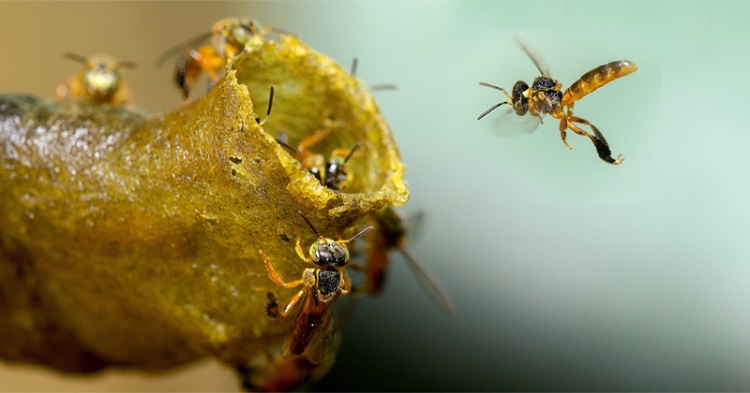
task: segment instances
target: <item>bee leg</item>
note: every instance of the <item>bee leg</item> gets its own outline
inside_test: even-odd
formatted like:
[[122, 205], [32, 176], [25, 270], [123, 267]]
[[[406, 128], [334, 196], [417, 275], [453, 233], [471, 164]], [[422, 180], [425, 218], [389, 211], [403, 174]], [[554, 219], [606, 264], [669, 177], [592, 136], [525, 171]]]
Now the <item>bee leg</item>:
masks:
[[561, 138], [566, 147], [570, 150], [572, 150], [572, 147], [567, 143], [566, 139], [566, 135], [567, 135], [566, 131], [569, 125], [568, 122], [567, 117], [562, 116], [561, 119], [559, 127]]
[[[615, 165], [620, 165], [624, 160], [621, 154], [615, 159], [610, 155], [612, 154], [609, 146], [606, 140], [597, 127], [596, 127], [587, 120], [574, 116], [569, 116], [568, 119], [569, 123], [569, 127], [577, 133], [583, 135], [588, 136], [594, 144], [600, 158], [606, 162]], [[573, 122], [588, 125], [593, 131], [594, 135], [589, 134], [573, 124]]]
[[307, 289], [302, 289], [290, 299], [279, 314], [281, 318], [283, 318], [287, 317], [293, 307], [297, 304], [304, 294], [306, 290]]
[[352, 150], [339, 148], [337, 149], [335, 149], [331, 152], [330, 157], [348, 157], [351, 151]]
[[298, 150], [300, 153], [304, 151], [329, 135], [332, 130], [329, 126], [324, 129], [317, 131], [311, 135], [302, 140], [299, 145]]
[[259, 250], [260, 255], [264, 258], [266, 267], [269, 275], [269, 278], [277, 284], [285, 288], [292, 288], [300, 285], [305, 281], [302, 279], [293, 281], [288, 283], [284, 281], [284, 280], [280, 273], [276, 270], [271, 261], [269, 257], [261, 250]]
[[295, 249], [299, 257], [304, 261], [308, 263], [314, 264], [314, 263], [311, 258], [307, 257], [304, 256], [304, 252], [302, 247], [301, 244], [301, 237], [299, 231], [295, 230], [297, 237], [297, 239], [295, 247]]
[[305, 291], [305, 288], [293, 296], [287, 303], [281, 311], [279, 311], [278, 304], [278, 300], [276, 296], [271, 292], [267, 292], [267, 297], [269, 301], [266, 307], [266, 312], [268, 316], [274, 319], [284, 318], [287, 317], [290, 311], [302, 297]]
[[343, 287], [341, 290], [341, 294], [345, 295], [350, 293], [352, 289], [352, 285], [347, 273], [345, 269], [342, 272], [342, 277], [341, 286]]

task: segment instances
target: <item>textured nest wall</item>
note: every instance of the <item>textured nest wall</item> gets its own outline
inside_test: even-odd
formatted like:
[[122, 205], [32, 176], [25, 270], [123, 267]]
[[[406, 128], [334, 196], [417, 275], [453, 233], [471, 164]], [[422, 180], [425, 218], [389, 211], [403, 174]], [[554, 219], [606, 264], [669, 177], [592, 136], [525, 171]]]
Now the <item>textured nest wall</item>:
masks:
[[[408, 200], [402, 165], [394, 140], [371, 95], [363, 85], [329, 59], [309, 49], [292, 36], [281, 36], [279, 41], [253, 41], [242, 54], [229, 62], [227, 75], [204, 97], [160, 118], [148, 118], [131, 110], [79, 103], [52, 103], [25, 96], [0, 96], [0, 220], [0, 314], [0, 356], [6, 360], [41, 364], [64, 371], [89, 372], [113, 365], [155, 370], [168, 368], [210, 355], [241, 370], [257, 359], [276, 353], [290, 320], [273, 320], [266, 315], [267, 293], [272, 290], [284, 302], [298, 289], [281, 289], [270, 280], [258, 250], [263, 249], [286, 279], [298, 279], [304, 267], [293, 249], [298, 232], [306, 246], [316, 238], [295, 211], [301, 210], [324, 236], [345, 238], [359, 229], [370, 214], [386, 206], [401, 206]], [[331, 127], [331, 133], [312, 148], [327, 157], [333, 149], [350, 148], [360, 140], [364, 144], [347, 165], [355, 178], [345, 192], [331, 191], [320, 184], [275, 138], [284, 132], [292, 146], [324, 127]], [[270, 86], [276, 88], [272, 114], [262, 126], [255, 120], [265, 116]]]

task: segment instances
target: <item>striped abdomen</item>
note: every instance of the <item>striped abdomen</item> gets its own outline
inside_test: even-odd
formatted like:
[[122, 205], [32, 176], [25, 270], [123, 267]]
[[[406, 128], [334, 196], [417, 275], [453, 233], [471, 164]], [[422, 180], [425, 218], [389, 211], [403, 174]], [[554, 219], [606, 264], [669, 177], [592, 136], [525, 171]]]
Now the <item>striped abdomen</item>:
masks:
[[580, 99], [604, 85], [614, 80], [632, 73], [638, 70], [638, 66], [630, 61], [624, 60], [611, 62], [593, 69], [587, 72], [567, 89], [565, 91], [561, 103], [562, 106], [566, 106]]

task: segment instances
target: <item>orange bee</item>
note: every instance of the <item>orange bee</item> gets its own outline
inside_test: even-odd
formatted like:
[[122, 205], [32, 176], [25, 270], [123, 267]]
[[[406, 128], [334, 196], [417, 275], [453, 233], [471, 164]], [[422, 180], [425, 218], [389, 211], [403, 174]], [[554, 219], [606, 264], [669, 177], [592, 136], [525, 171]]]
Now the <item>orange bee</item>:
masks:
[[64, 56], [83, 65], [80, 71], [66, 82], [58, 86], [56, 90], [56, 99], [62, 99], [69, 97], [95, 103], [100, 103], [112, 105], [133, 105], [135, 100], [122, 78], [120, 70], [136, 67], [133, 62], [118, 60], [111, 56], [104, 54], [98, 54], [87, 57], [65, 52]]
[[[204, 72], [209, 76], [212, 85], [218, 81], [220, 72], [226, 64], [227, 60], [234, 57], [244, 50], [245, 45], [254, 37], [264, 35], [271, 29], [263, 29], [256, 20], [249, 18], [226, 18], [215, 23], [211, 30], [165, 53], [157, 63], [161, 63], [174, 54], [175, 50], [180, 51], [177, 62], [175, 73], [175, 81], [186, 100], [189, 95], [190, 90], [196, 79]], [[197, 43], [210, 39], [210, 43], [195, 48]]]
[[[615, 165], [620, 165], [624, 161], [621, 155], [614, 160], [611, 156], [611, 150], [606, 140], [599, 130], [587, 120], [573, 115], [572, 111], [575, 102], [597, 89], [614, 80], [630, 74], [638, 70], [638, 66], [630, 61], [624, 60], [611, 62], [588, 71], [563, 92], [561, 83], [551, 77], [548, 71], [531, 51], [519, 40], [519, 44], [535, 64], [541, 75], [535, 78], [531, 86], [520, 80], [514, 83], [511, 95], [505, 89], [480, 81], [481, 85], [502, 91], [509, 100], [494, 105], [478, 116], [478, 120], [497, 108], [505, 104], [510, 105], [517, 115], [522, 116], [528, 113], [542, 121], [542, 117], [546, 114], [560, 120], [559, 130], [564, 144], [571, 150], [570, 146], [566, 141], [566, 130], [569, 129], [578, 134], [590, 138], [602, 160]], [[591, 127], [593, 135], [580, 128], [576, 123]]]
[[301, 279], [286, 283], [269, 258], [262, 250], [258, 251], [264, 259], [269, 276], [276, 284], [285, 288], [293, 288], [301, 285], [305, 285], [297, 294], [292, 297], [279, 312], [274, 295], [269, 293], [268, 315], [274, 318], [287, 317], [294, 306], [301, 301], [298, 311], [282, 343], [282, 356], [287, 357], [294, 355], [303, 355], [311, 364], [319, 364], [327, 358], [334, 339], [335, 325], [332, 314], [340, 295], [350, 293], [351, 284], [345, 269], [350, 257], [346, 244], [354, 241], [374, 228], [369, 226], [347, 240], [335, 240], [323, 237], [303, 214], [298, 212], [319, 239], [310, 245], [309, 257], [305, 257], [301, 242], [301, 237], [298, 235], [295, 249], [300, 259], [315, 266], [304, 269]]

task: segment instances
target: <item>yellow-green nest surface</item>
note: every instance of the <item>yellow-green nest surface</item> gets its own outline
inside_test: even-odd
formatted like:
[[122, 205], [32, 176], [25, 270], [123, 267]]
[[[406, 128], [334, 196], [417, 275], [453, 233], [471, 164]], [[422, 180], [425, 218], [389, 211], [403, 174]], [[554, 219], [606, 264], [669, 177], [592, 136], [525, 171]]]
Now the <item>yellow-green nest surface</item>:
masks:
[[[404, 170], [394, 140], [368, 89], [328, 58], [318, 54], [288, 35], [277, 41], [256, 40], [228, 64], [227, 74], [205, 97], [157, 119], [125, 109], [81, 103], [53, 103], [26, 96], [0, 96], [0, 218], [0, 357], [9, 361], [36, 363], [69, 372], [89, 372], [113, 365], [155, 370], [168, 368], [210, 355], [233, 367], [245, 367], [256, 357], [276, 352], [291, 319], [271, 320], [266, 312], [268, 290], [285, 302], [297, 289], [282, 289], [271, 281], [258, 250], [263, 249], [287, 281], [300, 278], [304, 265], [294, 252], [296, 233], [301, 233], [305, 249], [316, 237], [296, 212], [301, 210], [325, 237], [343, 237], [353, 234], [369, 214], [385, 206], [402, 206], [409, 197], [403, 178]], [[351, 148], [358, 140], [364, 143], [347, 165], [354, 178], [344, 193], [326, 189], [274, 138], [284, 132], [292, 146], [326, 126], [333, 131], [311, 149], [326, 156], [335, 148]], [[256, 120], [265, 116], [270, 86], [276, 88], [272, 114], [262, 126]]]

